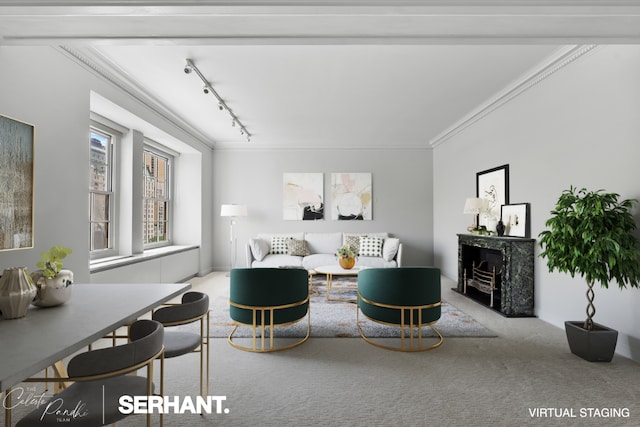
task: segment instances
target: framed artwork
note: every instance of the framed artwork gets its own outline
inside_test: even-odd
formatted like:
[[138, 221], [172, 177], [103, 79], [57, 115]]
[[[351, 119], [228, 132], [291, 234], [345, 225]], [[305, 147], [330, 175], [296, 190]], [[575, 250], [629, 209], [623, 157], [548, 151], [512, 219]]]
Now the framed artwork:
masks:
[[372, 177], [371, 173], [332, 173], [331, 180], [331, 199], [332, 203], [331, 216], [332, 220], [372, 220]]
[[323, 198], [324, 188], [324, 177], [323, 173], [283, 173], [283, 220], [320, 220], [324, 219], [324, 202]]
[[0, 115], [0, 250], [9, 250], [33, 247], [33, 201], [34, 193], [33, 189], [34, 179], [34, 126]]
[[478, 224], [486, 226], [490, 219], [499, 220], [501, 212], [501, 206], [509, 203], [509, 164], [476, 173], [476, 196], [488, 200], [488, 213], [479, 215]]
[[530, 235], [529, 215], [530, 205], [529, 203], [522, 203], [518, 204], [506, 204], [501, 207], [501, 214], [502, 220], [505, 226], [505, 236], [525, 237], [529, 237]]

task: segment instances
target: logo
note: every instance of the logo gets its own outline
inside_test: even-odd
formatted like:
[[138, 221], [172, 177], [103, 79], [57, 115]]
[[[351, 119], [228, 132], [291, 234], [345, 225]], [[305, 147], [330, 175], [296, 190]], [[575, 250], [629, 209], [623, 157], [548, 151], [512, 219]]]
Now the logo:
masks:
[[3, 405], [5, 409], [12, 410], [20, 406], [27, 407], [32, 406], [41, 410], [39, 418], [41, 421], [48, 417], [55, 417], [57, 422], [70, 422], [74, 420], [82, 418], [88, 415], [86, 408], [86, 403], [80, 400], [74, 404], [65, 404], [64, 400], [60, 398], [55, 398], [44, 393], [36, 394], [36, 387], [17, 387], [6, 393], [3, 400]]
[[226, 401], [226, 396], [198, 396], [194, 399], [189, 396], [182, 397], [176, 396], [136, 396], [124, 395], [119, 398], [119, 411], [123, 414], [177, 414], [183, 414], [187, 413], [198, 414], [208, 413], [229, 414], [229, 408], [223, 408], [223, 402]]

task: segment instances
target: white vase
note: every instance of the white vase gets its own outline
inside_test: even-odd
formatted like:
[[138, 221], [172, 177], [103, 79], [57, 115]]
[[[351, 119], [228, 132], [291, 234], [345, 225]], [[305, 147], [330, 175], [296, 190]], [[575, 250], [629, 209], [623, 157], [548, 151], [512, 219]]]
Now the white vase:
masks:
[[30, 305], [37, 293], [36, 288], [25, 266], [5, 269], [0, 280], [0, 310], [5, 319], [17, 319], [25, 316]]
[[51, 307], [63, 304], [69, 300], [71, 296], [73, 287], [73, 271], [64, 269], [59, 271], [55, 277], [51, 278], [44, 277], [43, 270], [34, 271], [31, 275], [37, 289], [37, 294], [33, 304], [40, 307]]

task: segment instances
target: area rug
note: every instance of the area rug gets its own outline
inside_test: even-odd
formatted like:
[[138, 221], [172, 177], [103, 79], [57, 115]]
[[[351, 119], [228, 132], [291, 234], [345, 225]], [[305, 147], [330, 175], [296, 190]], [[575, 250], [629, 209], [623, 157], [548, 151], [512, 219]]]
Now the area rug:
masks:
[[[313, 291], [310, 303], [311, 337], [318, 338], [334, 338], [338, 337], [351, 338], [360, 336], [356, 327], [355, 278], [342, 278], [335, 280], [330, 294], [332, 298], [338, 298], [354, 302], [334, 301], [328, 301], [326, 297], [326, 281], [323, 276], [316, 276], [313, 281]], [[434, 325], [445, 337], [496, 337], [496, 334], [451, 304], [443, 301], [440, 320]], [[227, 337], [234, 325], [229, 315], [228, 292], [214, 299], [211, 305], [210, 336], [214, 338]], [[374, 338], [391, 338], [399, 336], [399, 328], [376, 323], [365, 318], [360, 312], [360, 324], [366, 336]], [[293, 325], [277, 328], [276, 336], [285, 338], [290, 337], [302, 337], [306, 332], [307, 318]], [[247, 327], [239, 327], [234, 336], [240, 338], [251, 336], [251, 329]], [[423, 328], [423, 337], [435, 336], [431, 328]]]

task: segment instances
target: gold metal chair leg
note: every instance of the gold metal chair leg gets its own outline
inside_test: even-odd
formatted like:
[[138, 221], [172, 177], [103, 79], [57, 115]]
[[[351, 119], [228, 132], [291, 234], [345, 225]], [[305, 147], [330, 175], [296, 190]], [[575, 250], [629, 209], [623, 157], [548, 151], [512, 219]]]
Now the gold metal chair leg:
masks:
[[11, 396], [11, 388], [10, 388], [5, 391], [3, 402], [5, 406], [5, 427], [11, 427], [11, 413], [12, 409]]
[[[444, 338], [440, 332], [431, 324], [417, 325], [410, 323], [410, 342], [408, 350], [405, 344], [406, 338], [404, 316], [402, 318], [401, 325], [388, 325], [390, 326], [401, 327], [400, 339], [401, 343], [397, 346], [390, 346], [377, 342], [372, 339], [367, 337], [362, 330], [359, 319], [360, 313], [360, 309], [359, 306], [356, 310], [356, 325], [361, 338], [366, 342], [377, 347], [394, 351], [413, 352], [427, 351], [437, 348], [443, 344]], [[438, 340], [437, 342], [428, 346], [422, 346], [422, 326], [428, 326], [436, 333]], [[419, 345], [415, 346], [413, 341], [414, 329], [417, 330]], [[386, 324], [387, 323], [378, 322], [367, 317], [367, 319], [376, 323]]]

